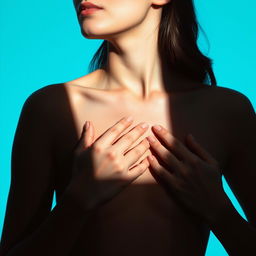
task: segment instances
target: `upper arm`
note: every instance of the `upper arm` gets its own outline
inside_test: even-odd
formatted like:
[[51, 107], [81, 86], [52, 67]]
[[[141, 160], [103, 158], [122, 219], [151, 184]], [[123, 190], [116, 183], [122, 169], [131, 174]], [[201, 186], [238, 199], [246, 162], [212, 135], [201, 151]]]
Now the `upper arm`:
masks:
[[256, 117], [254, 109], [248, 98], [244, 95], [239, 93], [233, 96], [234, 100], [231, 105], [233, 109], [228, 115], [232, 115], [228, 120], [233, 120], [230, 129], [231, 138], [229, 160], [226, 168], [224, 171], [224, 176], [226, 180], [241, 206], [249, 222], [256, 228], [256, 185], [255, 187], [256, 178]]
[[50, 130], [50, 113], [45, 105], [50, 104], [45, 99], [44, 93], [41, 93], [42, 90], [38, 90], [29, 96], [23, 105], [16, 129], [12, 147], [11, 164], [11, 182], [8, 196], [1, 242], [1, 254], [7, 251], [36, 229], [49, 213], [51, 209], [54, 187], [54, 170], [52, 148], [52, 142], [51, 138], [52, 134]]

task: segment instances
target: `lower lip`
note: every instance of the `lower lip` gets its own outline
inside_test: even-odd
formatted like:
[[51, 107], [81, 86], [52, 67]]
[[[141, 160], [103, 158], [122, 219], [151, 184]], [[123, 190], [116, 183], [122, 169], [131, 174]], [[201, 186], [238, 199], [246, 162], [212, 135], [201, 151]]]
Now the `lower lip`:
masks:
[[80, 13], [80, 15], [84, 16], [87, 15], [91, 14], [97, 11], [101, 10], [101, 8], [87, 8], [89, 9], [82, 10]]

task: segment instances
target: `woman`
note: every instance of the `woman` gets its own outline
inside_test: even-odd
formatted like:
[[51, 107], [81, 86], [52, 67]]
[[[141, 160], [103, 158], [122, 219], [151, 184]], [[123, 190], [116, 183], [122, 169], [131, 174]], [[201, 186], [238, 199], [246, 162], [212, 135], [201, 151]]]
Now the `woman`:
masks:
[[[248, 98], [239, 92], [217, 85], [211, 66], [211, 61], [200, 52], [197, 46], [197, 25], [192, 0], [124, 0], [92, 1], [97, 7], [94, 11], [92, 3], [78, 0], [74, 2], [82, 34], [88, 39], [105, 39], [94, 59], [97, 69], [87, 75], [65, 83], [46, 86], [29, 96], [23, 107], [15, 135], [12, 154], [12, 175], [1, 245], [1, 255], [162, 255], [205, 255], [210, 229], [214, 232], [230, 255], [249, 255], [256, 250], [255, 242], [256, 212], [254, 205], [256, 198], [253, 188], [255, 173], [254, 161], [256, 138], [254, 131], [256, 127], [254, 110]], [[248, 223], [238, 214], [223, 189], [221, 181], [222, 173], [236, 195], [247, 217]], [[55, 189], [57, 204], [51, 212], [52, 195]], [[89, 125], [87, 130], [84, 123], [87, 119]], [[189, 134], [194, 134], [194, 141]]]

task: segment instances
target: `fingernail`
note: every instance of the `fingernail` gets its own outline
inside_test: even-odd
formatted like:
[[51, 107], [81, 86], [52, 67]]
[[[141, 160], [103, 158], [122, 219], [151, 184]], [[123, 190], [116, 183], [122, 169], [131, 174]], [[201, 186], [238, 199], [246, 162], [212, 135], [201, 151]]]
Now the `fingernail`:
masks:
[[146, 122], [142, 123], [139, 125], [143, 128], [145, 128], [149, 126]]
[[152, 126], [158, 131], [160, 131], [162, 129], [161, 126], [157, 125]]

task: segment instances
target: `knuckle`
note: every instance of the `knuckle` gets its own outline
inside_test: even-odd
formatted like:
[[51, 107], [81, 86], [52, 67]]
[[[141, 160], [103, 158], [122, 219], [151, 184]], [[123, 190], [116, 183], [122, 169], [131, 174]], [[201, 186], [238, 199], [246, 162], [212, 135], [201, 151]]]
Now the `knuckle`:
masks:
[[137, 155], [141, 155], [142, 152], [141, 151], [140, 147], [136, 147], [138, 148], [134, 148], [134, 153]]
[[127, 125], [127, 121], [125, 119], [121, 119], [121, 120], [118, 124], [122, 126], [126, 126]]
[[103, 149], [98, 143], [94, 143], [93, 148], [94, 152], [99, 153], [100, 153], [104, 150]]
[[113, 126], [110, 130], [111, 133], [119, 133], [120, 131], [120, 129], [118, 125], [117, 126]]
[[106, 154], [106, 156], [107, 158], [112, 160], [116, 159], [117, 155], [117, 153], [113, 151], [108, 151]]
[[133, 141], [134, 139], [132, 135], [131, 134], [127, 134], [125, 137], [126, 140], [129, 141]]
[[115, 161], [113, 164], [115, 171], [115, 172], [120, 173], [122, 173], [123, 172], [125, 168], [124, 164], [120, 163], [119, 161]]

